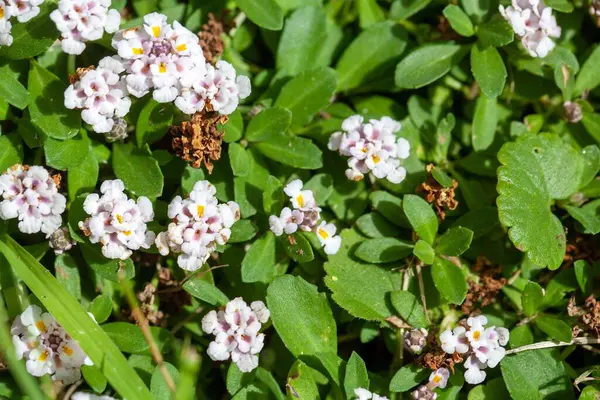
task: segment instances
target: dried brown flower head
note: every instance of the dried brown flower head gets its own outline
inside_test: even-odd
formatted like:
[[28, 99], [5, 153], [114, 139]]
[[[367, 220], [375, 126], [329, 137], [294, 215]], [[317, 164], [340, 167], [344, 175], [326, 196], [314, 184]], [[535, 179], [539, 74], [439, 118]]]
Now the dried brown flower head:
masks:
[[454, 210], [458, 207], [458, 202], [455, 198], [455, 190], [458, 186], [458, 182], [454, 179], [451, 187], [445, 188], [435, 180], [431, 173], [434, 167], [433, 163], [427, 166], [428, 177], [426, 181], [420, 185], [419, 191], [424, 192], [426, 201], [435, 205], [436, 213], [440, 219], [444, 220], [446, 215], [446, 209], [450, 210]]
[[493, 265], [484, 257], [478, 257], [475, 264], [471, 270], [481, 278], [477, 282], [470, 278], [468, 280], [469, 287], [465, 300], [461, 306], [461, 311], [467, 315], [478, 314], [482, 308], [494, 302], [497, 295], [505, 284], [507, 280], [502, 275], [502, 267]]
[[79, 81], [84, 74], [91, 70], [93, 70], [96, 68], [92, 65], [86, 68], [78, 68], [76, 69], [76, 73], [74, 74], [69, 75], [69, 82], [71, 85]]
[[170, 133], [173, 137], [172, 142], [172, 147], [177, 156], [188, 162], [193, 168], [200, 168], [203, 162], [210, 175], [213, 169], [212, 161], [220, 160], [222, 140], [224, 135], [217, 129], [217, 125], [226, 123], [228, 119], [227, 115], [222, 115], [216, 112], [207, 110], [208, 106], [201, 112], [195, 113], [190, 121], [185, 121], [179, 126], [171, 126]]
[[572, 317], [578, 317], [579, 324], [573, 328], [573, 337], [578, 336], [581, 332], [586, 332], [600, 338], [600, 302], [591, 294], [585, 301], [583, 307], [578, 307], [575, 302], [575, 296], [571, 297], [567, 307], [568, 315]]
[[209, 13], [208, 16], [209, 19], [207, 23], [202, 25], [202, 29], [198, 34], [200, 41], [200, 45], [202, 48], [206, 61], [215, 64], [218, 59], [222, 54], [224, 50], [224, 42], [222, 36], [225, 32], [231, 29], [232, 25], [231, 21], [226, 22], [227, 15], [225, 15], [220, 19], [215, 18], [214, 13]]

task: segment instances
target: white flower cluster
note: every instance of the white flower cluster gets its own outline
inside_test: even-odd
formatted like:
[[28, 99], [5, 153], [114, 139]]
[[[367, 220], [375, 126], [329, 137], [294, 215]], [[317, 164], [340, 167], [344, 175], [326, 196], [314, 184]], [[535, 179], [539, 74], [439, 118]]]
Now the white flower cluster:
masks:
[[259, 332], [263, 323], [267, 322], [270, 316], [270, 312], [262, 301], [255, 301], [248, 306], [240, 296], [228, 302], [224, 310], [217, 312], [213, 310], [206, 314], [202, 320], [202, 328], [205, 333], [215, 335], [215, 340], [209, 344], [207, 353], [213, 361], [223, 361], [231, 358], [237, 365], [242, 372], [250, 372], [258, 366], [258, 354], [263, 348], [265, 335]]
[[366, 174], [370, 172], [377, 178], [381, 179], [386, 178], [393, 183], [400, 183], [406, 178], [406, 170], [402, 165], [402, 161], [410, 156], [410, 144], [405, 138], [397, 138], [396, 134], [401, 128], [401, 124], [388, 117], [384, 117], [380, 120], [371, 119], [368, 123], [364, 123], [363, 116], [355, 115], [346, 119], [342, 124], [342, 132], [336, 132], [330, 137], [328, 145], [329, 150], [339, 151], [341, 155], [349, 157], [346, 175], [349, 179], [357, 181], [362, 180]]
[[302, 190], [303, 186], [303, 182], [298, 179], [291, 182], [284, 188], [284, 192], [289, 196], [294, 210], [287, 207], [283, 208], [279, 217], [272, 215], [268, 218], [271, 231], [278, 236], [285, 234], [293, 234], [298, 230], [315, 232], [319, 240], [324, 247], [325, 254], [337, 254], [341, 245], [341, 237], [336, 234], [336, 225], [323, 221], [318, 225], [321, 210], [316, 204], [312, 191], [308, 190]]
[[84, 221], [79, 221], [79, 227], [89, 238], [91, 243], [102, 243], [102, 255], [108, 258], [125, 260], [131, 256], [133, 250], [142, 248], [149, 249], [155, 238], [154, 232], [148, 231], [146, 223], [152, 221], [154, 215], [152, 204], [148, 198], [142, 196], [138, 198], [137, 202], [128, 198], [124, 191], [124, 183], [118, 179], [104, 181], [101, 186], [102, 197], [95, 193], [90, 194], [86, 197], [83, 207], [85, 212], [91, 216]]
[[43, 313], [37, 305], [31, 305], [21, 315], [16, 318], [11, 328], [12, 339], [18, 359], [26, 358], [26, 370], [34, 376], [52, 375], [52, 380], [61, 381], [65, 384], [72, 384], [81, 378], [80, 368], [84, 365], [94, 365], [82, 350], [79, 345], [62, 327], [50, 313]]
[[30, 234], [42, 232], [49, 236], [61, 226], [62, 220], [61, 215], [66, 209], [66, 198], [58, 192], [57, 185], [46, 169], [40, 166], [28, 166], [17, 165], [10, 168], [0, 176], [0, 195], [3, 200], [0, 204], [0, 218], [6, 220], [15, 218], [19, 220], [18, 227], [21, 232]]
[[545, 6], [543, 0], [512, 0], [512, 5], [507, 7], [500, 5], [499, 10], [501, 14], [510, 24], [515, 32], [521, 39], [523, 45], [532, 57], [546, 57], [555, 46], [555, 44], [551, 38], [559, 38], [561, 34], [561, 29], [557, 24], [556, 19], [552, 14], [552, 9]]
[[43, 3], [44, 0], [0, 0], [0, 46], [9, 46], [13, 43], [13, 38], [11, 34], [12, 25], [10, 21], [11, 17], [16, 17], [17, 21], [22, 23], [30, 20], [39, 14], [40, 10], [39, 6]]
[[156, 13], [145, 15], [143, 27], [139, 28], [129, 29], [118, 32], [113, 39], [112, 44], [126, 64], [126, 81], [129, 92], [136, 97], [142, 97], [152, 89], [153, 98], [158, 102], [174, 102], [184, 113], [191, 114], [201, 110], [209, 103], [215, 111], [228, 115], [235, 110], [240, 99], [248, 96], [250, 92], [250, 80], [246, 77], [236, 77], [235, 71], [231, 65], [221, 60], [215, 67], [206, 62], [197, 36], [176, 21], [171, 25], [167, 23], [167, 16]]
[[388, 400], [388, 398], [371, 392], [367, 389], [363, 388], [355, 388], [354, 392], [356, 396], [356, 400]]
[[228, 241], [231, 234], [230, 227], [240, 218], [239, 205], [232, 201], [226, 203], [219, 204], [215, 196], [216, 190], [214, 186], [207, 181], [197, 181], [186, 200], [177, 195], [168, 206], [168, 217], [174, 221], [169, 224], [167, 232], [158, 233], [155, 243], [161, 255], [168, 255], [170, 251], [179, 254], [177, 261], [180, 267], [189, 271], [194, 271], [202, 267], [217, 245], [223, 245]]
[[508, 343], [509, 337], [509, 332], [506, 328], [500, 327], [484, 327], [489, 322], [485, 316], [481, 315], [476, 317], [471, 317], [467, 319], [467, 324], [468, 330], [463, 326], [457, 326], [453, 331], [449, 330], [444, 331], [440, 336], [441, 345], [443, 350], [450, 355], [456, 352], [467, 358], [464, 364], [466, 370], [464, 375], [465, 381], [471, 384], [479, 384], [485, 380], [486, 372], [482, 369], [496, 367], [503, 358], [505, 354], [504, 346]]
[[109, 133], [113, 127], [116, 119], [120, 118], [128, 113], [131, 105], [131, 100], [128, 96], [127, 87], [123, 79], [118, 75], [125, 70], [119, 61], [110, 57], [105, 57], [99, 63], [98, 68], [88, 70], [81, 75], [80, 79], [69, 86], [65, 92], [64, 104], [67, 109], [82, 109], [81, 118], [87, 123], [93, 126], [94, 131], [100, 133]]
[[114, 33], [119, 29], [120, 21], [120, 15], [118, 11], [114, 9], [108, 10], [111, 4], [111, 0], [97, 0], [93, 1], [85, 0], [60, 0], [58, 4], [58, 8], [51, 13], [50, 17], [55, 23], [62, 36], [61, 47], [65, 53], [78, 55], [82, 53], [86, 46], [84, 42], [97, 40], [103, 37], [104, 31], [108, 33]]

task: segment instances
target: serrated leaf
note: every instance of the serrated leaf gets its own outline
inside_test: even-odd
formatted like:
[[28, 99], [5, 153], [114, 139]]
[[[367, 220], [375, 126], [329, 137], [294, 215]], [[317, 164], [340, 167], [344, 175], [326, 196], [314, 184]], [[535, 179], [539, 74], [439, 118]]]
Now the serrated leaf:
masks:
[[282, 9], [275, 0], [236, 0], [236, 2], [241, 9], [248, 17], [254, 23], [263, 28], [270, 30], [280, 30], [283, 26], [283, 18], [284, 14]]
[[285, 84], [275, 102], [275, 106], [286, 108], [292, 112], [292, 125], [303, 125], [309, 122], [316, 113], [329, 104], [337, 85], [337, 81], [336, 72], [330, 68], [325, 67], [308, 70], [302, 73]]
[[386, 21], [374, 25], [359, 34], [343, 53], [336, 66], [338, 77], [338, 91], [346, 91], [358, 88], [382, 77], [382, 73], [393, 68], [406, 48], [407, 42], [407, 33], [401, 26], [390, 21]]
[[256, 282], [270, 282], [276, 275], [275, 266], [277, 262], [276, 243], [275, 235], [269, 231], [254, 242], [248, 250], [245, 255], [241, 265], [241, 271], [242, 281], [247, 283]]
[[404, 212], [414, 230], [420, 238], [432, 245], [437, 234], [438, 224], [437, 217], [431, 206], [423, 199], [415, 195], [406, 194], [404, 197], [402, 204]]
[[258, 142], [270, 139], [275, 136], [279, 136], [285, 133], [291, 124], [292, 117], [292, 113], [287, 109], [279, 107], [272, 107], [261, 112], [252, 119], [248, 125], [245, 136], [246, 139], [251, 142]]
[[384, 263], [396, 261], [406, 257], [412, 253], [413, 245], [395, 238], [385, 237], [383, 238], [369, 239], [362, 242], [355, 251], [355, 256], [364, 261], [372, 263]]
[[446, 18], [454, 30], [459, 34], [466, 37], [474, 36], [475, 31], [472, 23], [468, 16], [459, 6], [450, 4], [443, 9], [443, 14]]
[[405, 321], [414, 328], [424, 328], [429, 325], [422, 305], [415, 295], [407, 291], [393, 291], [390, 298], [393, 306], [403, 319]]
[[473, 239], [473, 231], [463, 227], [459, 226], [447, 230], [443, 235], [439, 237], [435, 252], [448, 256], [458, 256], [465, 252], [469, 247]]
[[473, 45], [471, 52], [471, 69], [476, 80], [485, 96], [489, 98], [496, 98], [502, 93], [507, 77], [507, 71], [503, 60], [498, 51], [495, 47], [489, 47], [485, 49], [480, 49], [478, 45]]
[[436, 257], [432, 266], [432, 275], [435, 286], [442, 295], [451, 303], [459, 305], [463, 302], [466, 296], [468, 287], [467, 285], [466, 278], [461, 268], [456, 265], [452, 262], [444, 258]]
[[564, 321], [558, 317], [548, 316], [540, 316], [535, 319], [535, 323], [538, 328], [545, 333], [552, 339], [564, 342], [570, 342], [572, 339], [572, 330], [570, 326]]
[[476, 102], [474, 118], [472, 128], [472, 141], [474, 150], [479, 151], [488, 149], [494, 141], [498, 120], [497, 111], [497, 100], [494, 98], [489, 98], [484, 95], [478, 98]]
[[449, 43], [444, 44], [432, 44], [419, 47], [402, 60], [397, 66], [395, 74], [395, 83], [399, 88], [416, 89], [425, 86], [437, 80], [449, 72], [452, 67], [459, 63], [464, 56], [467, 48]]
[[353, 351], [346, 365], [344, 379], [343, 383], [345, 392], [348, 399], [354, 398], [355, 394], [354, 390], [357, 388], [369, 388], [369, 377], [365, 362], [362, 359], [357, 353]]
[[274, 280], [267, 290], [267, 305], [270, 311], [273, 324], [277, 332], [289, 351], [297, 357], [301, 355], [307, 356], [330, 352], [337, 353], [337, 337], [336, 324], [325, 294], [318, 292], [316, 287], [298, 276], [285, 275]]
[[497, 156], [502, 165], [498, 170], [498, 184], [497, 188], [499, 195], [497, 202], [500, 221], [509, 228], [509, 237], [518, 249], [525, 252], [535, 264], [557, 269], [562, 263], [566, 247], [564, 230], [560, 221], [550, 211], [550, 200], [566, 198], [577, 190], [583, 169], [582, 155], [553, 135], [547, 133], [535, 136], [530, 135], [519, 138], [516, 142], [504, 144]]
[[541, 286], [535, 282], [528, 282], [523, 291], [521, 299], [521, 303], [524, 312], [526, 316], [532, 316], [539, 310], [543, 303], [544, 294]]
[[392, 392], [406, 392], [413, 388], [426, 379], [428, 375], [432, 372], [428, 369], [418, 365], [414, 364], [409, 364], [402, 367], [397, 371], [390, 382], [389, 390]]
[[164, 177], [157, 161], [149, 154], [149, 150], [136, 148], [130, 143], [123, 144], [117, 143], [113, 145], [112, 165], [115, 175], [123, 181], [126, 189], [138, 196], [144, 196], [152, 198], [158, 197], [162, 194], [164, 182]]

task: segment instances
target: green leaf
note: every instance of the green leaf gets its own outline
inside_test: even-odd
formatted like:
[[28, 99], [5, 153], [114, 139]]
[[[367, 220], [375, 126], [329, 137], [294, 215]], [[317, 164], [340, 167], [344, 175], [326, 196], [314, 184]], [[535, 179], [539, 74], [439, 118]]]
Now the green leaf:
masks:
[[563, 362], [555, 348], [542, 350], [527, 351], [504, 357], [501, 363], [502, 375], [512, 399], [519, 400], [527, 400], [555, 398], [569, 400], [574, 399], [572, 386]]
[[401, 26], [390, 21], [386, 21], [374, 25], [359, 34], [343, 53], [336, 66], [338, 77], [338, 91], [348, 91], [372, 83], [383, 77], [383, 73], [393, 69], [407, 45], [407, 33]]
[[485, 49], [481, 49], [476, 44], [471, 51], [471, 69], [476, 80], [485, 96], [490, 99], [498, 97], [502, 93], [507, 77], [507, 71], [503, 60], [498, 51], [495, 47], [489, 47]]
[[408, 291], [395, 291], [391, 293], [391, 300], [392, 304], [403, 320], [415, 328], [424, 328], [429, 325], [422, 305], [415, 295]]
[[327, 205], [335, 215], [339, 219], [346, 221], [352, 221], [363, 215], [367, 205], [367, 199], [368, 193], [364, 180], [359, 182], [351, 181], [344, 176], [342, 181], [337, 181], [333, 188], [334, 188], [333, 192], [327, 201]]
[[[13, 42], [11, 46], [4, 46], [0, 47], [0, 59], [19, 59], [32, 58], [45, 52], [56, 40], [59, 35], [56, 29], [55, 23], [50, 19], [49, 15], [53, 7], [47, 3], [41, 5], [39, 14], [34, 18], [26, 23], [18, 23], [13, 19], [11, 34], [13, 37]], [[59, 100], [62, 104], [62, 95]]]
[[552, 339], [565, 342], [570, 342], [572, 339], [572, 330], [570, 326], [564, 321], [558, 317], [544, 316], [540, 316], [535, 319], [535, 323], [538, 328], [545, 333]]
[[79, 164], [72, 166], [69, 169], [67, 176], [68, 185], [67, 186], [70, 201], [72, 201], [79, 195], [93, 191], [97, 182], [99, 174], [99, 166], [96, 158], [91, 150], [84, 159]]
[[327, 383], [327, 378], [316, 370], [309, 367], [300, 360], [296, 360], [289, 371], [286, 383], [286, 388], [288, 399], [292, 398], [307, 399], [320, 399], [317, 383], [321, 378]]
[[302, 169], [317, 169], [323, 167], [322, 158], [322, 152], [310, 139], [302, 138], [297, 136], [287, 135], [272, 136], [269, 140], [254, 144], [255, 148], [268, 158], [283, 164]]
[[585, 129], [595, 141], [596, 143], [600, 144], [600, 114], [589, 112], [583, 112], [583, 118], [582, 123]]
[[182, 287], [187, 292], [196, 298], [209, 304], [216, 306], [223, 306], [229, 301], [228, 297], [218, 288], [213, 284], [197, 277], [186, 281]]
[[493, 143], [495, 135], [498, 120], [497, 113], [497, 102], [495, 98], [489, 98], [485, 96], [481, 96], [476, 100], [475, 113], [471, 132], [473, 147], [476, 151], [486, 150]]
[[346, 365], [343, 385], [347, 398], [350, 399], [355, 396], [354, 390], [357, 388], [369, 388], [369, 380], [368, 371], [365, 363], [357, 353], [353, 351]]
[[81, 122], [80, 112], [76, 110], [69, 110], [64, 105], [64, 93], [66, 89], [65, 85], [52, 73], [42, 67], [36, 61], [31, 61], [31, 66], [28, 77], [28, 87], [31, 97], [28, 108], [29, 110], [31, 122], [43, 131], [43, 133], [51, 138], [59, 140], [65, 140], [73, 137], [80, 132]]
[[385, 191], [375, 191], [370, 194], [371, 207], [380, 213], [390, 222], [403, 227], [408, 227], [410, 226], [402, 208], [402, 199], [399, 198]]
[[341, 232], [342, 242], [340, 250], [334, 255], [330, 256], [324, 267], [326, 272], [325, 283], [332, 292], [332, 297], [335, 302], [355, 317], [369, 320], [382, 321], [395, 313], [389, 306], [388, 292], [400, 289], [400, 279], [396, 271], [363, 262], [353, 255], [357, 245], [365, 239], [354, 230], [347, 229]]
[[135, 268], [131, 259], [123, 260], [105, 258], [101, 252], [101, 247], [100, 243], [92, 244], [86, 242], [80, 244], [80, 248], [87, 264], [97, 273], [104, 278], [114, 282], [119, 282], [119, 273], [123, 272], [126, 280], [135, 277]]
[[565, 234], [561, 222], [550, 212], [550, 203], [552, 199], [561, 199], [569, 196], [577, 190], [583, 169], [583, 160], [581, 154], [555, 136], [548, 133], [535, 136], [529, 135], [520, 137], [517, 142], [504, 144], [497, 156], [502, 165], [498, 170], [498, 183], [497, 190], [499, 194], [497, 202], [500, 221], [509, 228], [509, 237], [518, 249], [527, 253], [529, 257], [536, 265], [549, 267], [556, 270], [562, 263], [566, 247]]
[[413, 254], [419, 258], [424, 264], [429, 265], [433, 264], [435, 257], [435, 252], [430, 244], [423, 240], [418, 240], [415, 244], [413, 251]]
[[258, 233], [258, 229], [256, 225], [252, 221], [246, 220], [238, 220], [231, 228], [231, 235], [227, 243], [236, 243], [245, 242], [250, 240]]
[[145, 196], [151, 198], [155, 198], [161, 195], [163, 190], [164, 178], [158, 163], [150, 154], [149, 149], [139, 149], [135, 147], [130, 143], [114, 143], [113, 148], [112, 165], [116, 176], [123, 181], [126, 189], [138, 196]]
[[55, 271], [55, 275], [57, 279], [67, 290], [70, 294], [78, 300], [81, 300], [81, 289], [80, 276], [78, 266], [74, 258], [68, 253], [62, 253], [64, 254], [57, 255], [54, 263]]
[[[151, 384], [150, 386], [152, 394], [156, 400], [172, 400], [172, 394], [168, 386], [165, 381], [161, 371], [158, 366], [154, 371], [151, 378]], [[176, 386], [179, 380], [179, 371], [171, 364], [165, 361], [164, 365]]]
[[306, 356], [329, 352], [337, 353], [337, 337], [336, 324], [325, 294], [318, 292], [316, 287], [298, 276], [285, 275], [274, 280], [268, 288], [266, 300], [270, 311], [273, 324], [278, 334], [289, 351], [296, 357], [302, 355]]
[[571, 217], [572, 217], [577, 221], [582, 224], [585, 229], [584, 233], [592, 234], [594, 235], [600, 232], [600, 217], [597, 213], [595, 209], [591, 209], [585, 206], [581, 208], [567, 205], [565, 208]]
[[258, 142], [270, 139], [275, 136], [279, 136], [285, 133], [291, 124], [292, 114], [289, 110], [279, 107], [272, 107], [261, 112], [252, 119], [249, 124], [246, 131], [245, 138], [251, 142]]
[[539, 310], [543, 303], [544, 294], [541, 286], [535, 282], [528, 282], [523, 291], [521, 299], [521, 303], [526, 316], [532, 316]]
[[89, 307], [89, 311], [94, 315], [96, 322], [100, 324], [106, 321], [110, 316], [112, 312], [112, 300], [110, 296], [104, 294], [96, 297], [92, 302]]
[[446, 18], [454, 30], [459, 34], [463, 36], [468, 37], [473, 36], [475, 32], [473, 25], [467, 14], [463, 11], [461, 7], [452, 4], [445, 7], [443, 11], [443, 14]]
[[238, 108], [233, 113], [229, 115], [229, 120], [224, 126], [224, 134], [223, 141], [227, 143], [237, 142], [242, 137], [244, 129], [244, 123], [243, 118]]
[[82, 374], [87, 384], [97, 393], [101, 393], [105, 390], [107, 385], [107, 381], [100, 369], [94, 366], [82, 365], [81, 370]]
[[359, 25], [361, 29], [365, 29], [371, 26], [376, 23], [381, 21], [385, 19], [384, 13], [380, 6], [378, 5], [376, 0], [356, 0], [356, 6], [359, 18]]
[[312, 175], [311, 179], [306, 182], [303, 189], [312, 191], [317, 204], [325, 204], [328, 199], [333, 192], [333, 188], [334, 184], [333, 179], [330, 174], [323, 173]]
[[447, 230], [443, 235], [439, 237], [435, 252], [448, 256], [458, 256], [465, 252], [469, 247], [473, 238], [473, 232], [472, 230], [459, 226]]
[[234, 194], [235, 200], [239, 205], [242, 218], [247, 218], [256, 214], [261, 205], [260, 204], [262, 198], [260, 190], [248, 182], [248, 180], [242, 177], [234, 177]]
[[286, 201], [286, 196], [283, 190], [283, 186], [281, 182], [275, 177], [271, 175], [267, 181], [267, 186], [263, 193], [263, 206], [264, 210], [267, 215], [275, 215], [279, 216], [281, 210], [285, 201]]
[[572, 3], [567, 0], [548, 0], [547, 5], [547, 6], [552, 8], [552, 9], [562, 13], [571, 13], [574, 9], [574, 7]]
[[292, 125], [303, 125], [309, 122], [316, 113], [328, 105], [335, 91], [337, 84], [336, 72], [330, 68], [323, 67], [306, 71], [302, 73], [285, 84], [275, 102], [275, 106], [284, 107], [292, 112]]
[[22, 163], [23, 159], [23, 146], [21, 141], [17, 133], [11, 133], [6, 135], [0, 135], [0, 147], [3, 151], [0, 151], [0, 173], [4, 173], [7, 169], [13, 166], [13, 165]]
[[29, 103], [29, 93], [25, 87], [19, 82], [18, 77], [12, 70], [10, 64], [5, 64], [0, 66], [0, 96], [10, 104], [20, 109], [24, 109]]
[[[276, 64], [277, 70], [281, 70], [288, 75], [295, 76], [308, 69], [328, 65], [329, 63], [323, 63], [317, 64], [313, 62], [307, 62], [308, 59], [314, 61], [318, 59], [322, 44], [326, 41], [328, 32], [327, 27], [327, 16], [323, 7], [308, 6], [296, 9], [286, 20], [285, 25], [279, 43], [276, 56]], [[302, 92], [297, 92], [296, 96]]]
[[259, 26], [269, 30], [280, 30], [283, 26], [283, 18], [284, 14], [282, 9], [275, 0], [236, 0], [236, 2], [243, 12], [247, 15], [250, 20]]
[[433, 82], [442, 77], [452, 69], [464, 56], [468, 48], [449, 43], [444, 44], [435, 44], [422, 46], [413, 51], [398, 64], [395, 73], [395, 83], [399, 88], [416, 89], [425, 86]]
[[504, 18], [498, 16], [480, 25], [477, 34], [479, 40], [479, 44], [484, 47], [501, 47], [514, 41], [514, 32], [511, 26]]
[[286, 253], [291, 259], [299, 263], [306, 263], [311, 261], [314, 259], [314, 255], [312, 247], [310, 243], [306, 237], [299, 230], [293, 234], [282, 236], [280, 242]]
[[431, 206], [423, 199], [415, 195], [406, 194], [404, 197], [402, 204], [404, 212], [414, 230], [420, 238], [431, 244], [434, 242], [438, 227], [437, 217]]
[[80, 345], [83, 350], [100, 369], [111, 385], [122, 397], [133, 400], [150, 398], [151, 394], [112, 341], [101, 328], [88, 315], [86, 311], [62, 286], [49, 272], [15, 241], [9, 237], [3, 236], [0, 240], [0, 250], [5, 256], [16, 273], [45, 307]]
[[432, 266], [432, 275], [435, 286], [442, 295], [451, 303], [459, 305], [463, 302], [466, 296], [468, 287], [464, 273], [460, 268], [452, 262], [444, 258], [436, 257]]
[[485, 20], [490, 11], [496, 11], [495, 7], [497, 3], [494, 3], [490, 0], [461, 0], [462, 7], [470, 18], [475, 24], [478, 24]]
[[151, 97], [141, 110], [138, 117], [136, 127], [136, 140], [137, 146], [141, 148], [146, 144], [151, 144], [161, 139], [167, 132], [172, 123], [174, 108], [172, 103], [159, 103]]
[[600, 77], [597, 71], [597, 67], [600, 63], [600, 46], [596, 46], [584, 63], [583, 63], [575, 81], [574, 94], [581, 94], [586, 90], [591, 91], [599, 85], [600, 85]]
[[355, 252], [356, 257], [364, 261], [374, 263], [385, 263], [400, 260], [406, 257], [412, 253], [413, 246], [409, 243], [401, 240], [389, 237], [383, 237], [385, 238], [370, 239], [363, 241], [358, 247]]
[[592, 291], [593, 287], [593, 280], [595, 276], [593, 269], [586, 260], [577, 260], [574, 264], [574, 270], [577, 281], [581, 290], [584, 295], [588, 295]]
[[356, 225], [362, 233], [371, 238], [378, 238], [398, 236], [400, 232], [396, 226], [392, 224], [380, 214], [376, 212], [365, 214], [356, 221]]
[[234, 175], [237, 176], [244, 177], [248, 175], [249, 171], [249, 167], [250, 161], [245, 149], [241, 144], [236, 143], [229, 144], [228, 152], [231, 168]]
[[248, 250], [245, 255], [241, 265], [241, 271], [242, 281], [247, 283], [258, 282], [270, 282], [276, 275], [276, 271], [275, 266], [277, 262], [276, 241], [275, 236], [272, 232], [268, 231], [254, 242]]
[[46, 158], [46, 164], [59, 170], [65, 170], [76, 167], [81, 165], [87, 157], [91, 154], [90, 147], [90, 143], [85, 130], [81, 130], [80, 134], [70, 139], [64, 140], [59, 140], [48, 137], [45, 141], [44, 146], [44, 151]]
[[140, 328], [136, 325], [125, 322], [113, 322], [102, 325], [102, 328], [118, 347], [122, 351], [126, 353], [141, 353], [147, 350], [149, 346], [144, 337]]
[[427, 378], [430, 374], [431, 370], [425, 368], [414, 364], [405, 365], [398, 370], [393, 377], [390, 383], [389, 390], [392, 392], [406, 392], [419, 384]]

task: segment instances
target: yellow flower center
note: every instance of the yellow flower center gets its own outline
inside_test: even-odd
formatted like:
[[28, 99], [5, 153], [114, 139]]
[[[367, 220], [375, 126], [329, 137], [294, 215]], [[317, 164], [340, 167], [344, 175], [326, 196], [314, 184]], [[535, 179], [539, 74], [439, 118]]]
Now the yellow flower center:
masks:
[[125, 236], [130, 236], [132, 232], [130, 231], [127, 231], [123, 232]]
[[184, 42], [183, 44], [181, 44], [177, 46], [176, 45], [176, 50], [180, 52], [187, 50], [187, 46]]
[[161, 32], [161, 27], [159, 26], [153, 26], [152, 29], [153, 34], [157, 39], [160, 36]]
[[197, 208], [197, 212], [199, 217], [203, 217], [204, 211], [204, 206], [202, 205], [198, 205]]
[[68, 357], [72, 356], [73, 352], [73, 350], [67, 346], [65, 346], [63, 347], [63, 351]]
[[318, 231], [319, 236], [324, 240], [330, 237], [327, 231], [321, 228]]
[[48, 355], [49, 355], [47, 351], [45, 351], [41, 353], [38, 359], [39, 359], [39, 361], [45, 362], [48, 357]]
[[304, 202], [303, 195], [301, 194], [299, 195], [298, 195], [296, 199], [299, 206], [300, 207], [304, 207]]
[[132, 53], [135, 55], [142, 55], [143, 53], [143, 49], [141, 48], [132, 48]]
[[4, 8], [0, 8], [0, 18], [4, 18], [5, 13]]
[[124, 220], [122, 216], [118, 214], [115, 215], [117, 216], [115, 216], [117, 220], [120, 224], [122, 224]]
[[481, 333], [481, 332], [477, 330], [478, 331], [474, 331], [473, 336], [474, 340], [479, 340]]
[[166, 64], [162, 62], [160, 63], [159, 64], [159, 72], [161, 73], [165, 73], [167, 71]]
[[380, 157], [379, 157], [375, 155], [372, 157], [374, 164], [378, 164], [381, 160]]
[[442, 380], [440, 376], [439, 375], [435, 375], [433, 378], [433, 382], [436, 384], [437, 384]]
[[47, 330], [47, 328], [43, 321], [40, 320], [35, 323], [36, 328], [40, 331], [42, 332], [46, 332]]

